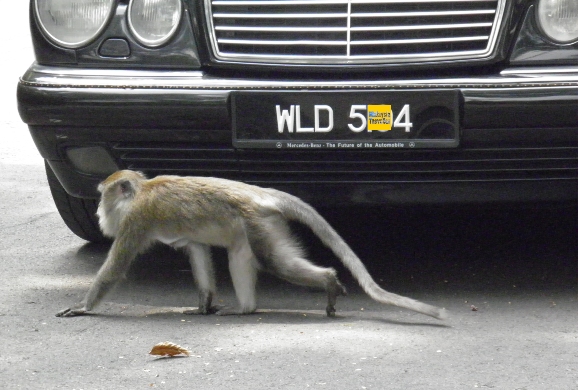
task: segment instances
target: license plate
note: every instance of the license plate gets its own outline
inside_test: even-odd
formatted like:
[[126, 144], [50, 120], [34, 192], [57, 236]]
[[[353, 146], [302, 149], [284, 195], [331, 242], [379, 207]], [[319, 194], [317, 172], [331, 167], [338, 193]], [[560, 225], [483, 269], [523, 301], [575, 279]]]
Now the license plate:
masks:
[[233, 130], [233, 145], [238, 148], [311, 149], [315, 148], [336, 149], [383, 149], [456, 147], [459, 143], [459, 90], [396, 90], [392, 91], [304, 91], [296, 92], [234, 91], [231, 98]]

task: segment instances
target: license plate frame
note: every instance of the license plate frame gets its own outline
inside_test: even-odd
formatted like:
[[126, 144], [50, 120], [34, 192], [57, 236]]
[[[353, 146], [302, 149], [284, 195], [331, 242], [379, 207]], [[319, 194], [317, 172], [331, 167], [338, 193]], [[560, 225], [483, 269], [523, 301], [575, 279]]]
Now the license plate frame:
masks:
[[459, 146], [460, 124], [460, 90], [420, 90], [309, 91], [235, 91], [231, 93], [231, 106], [233, 137], [232, 141], [235, 148], [305, 149], [383, 149], [426, 148], [450, 148]]

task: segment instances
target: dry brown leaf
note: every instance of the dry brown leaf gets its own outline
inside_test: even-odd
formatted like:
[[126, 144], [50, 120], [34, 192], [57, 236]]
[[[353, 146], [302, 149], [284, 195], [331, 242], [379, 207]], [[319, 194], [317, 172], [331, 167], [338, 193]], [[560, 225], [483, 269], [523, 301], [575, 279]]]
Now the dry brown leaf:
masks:
[[149, 353], [149, 354], [154, 355], [167, 356], [171, 357], [182, 354], [188, 356], [190, 356], [191, 351], [178, 345], [170, 342], [163, 342], [155, 345]]

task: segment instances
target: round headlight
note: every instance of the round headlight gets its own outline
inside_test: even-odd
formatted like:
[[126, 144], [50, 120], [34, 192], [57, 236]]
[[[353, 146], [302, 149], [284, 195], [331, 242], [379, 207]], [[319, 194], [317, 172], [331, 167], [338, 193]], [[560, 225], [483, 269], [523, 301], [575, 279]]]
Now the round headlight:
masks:
[[115, 0], [35, 0], [35, 10], [41, 29], [54, 43], [67, 48], [77, 48], [85, 45], [97, 37], [99, 33], [103, 30], [113, 11]]
[[182, 10], [181, 0], [131, 0], [128, 12], [128, 21], [131, 31], [139, 42], [144, 45], [150, 47], [157, 47], [167, 42], [177, 30], [181, 16]]
[[578, 0], [541, 0], [538, 7], [537, 18], [542, 31], [551, 39], [559, 43], [569, 43], [578, 40]]

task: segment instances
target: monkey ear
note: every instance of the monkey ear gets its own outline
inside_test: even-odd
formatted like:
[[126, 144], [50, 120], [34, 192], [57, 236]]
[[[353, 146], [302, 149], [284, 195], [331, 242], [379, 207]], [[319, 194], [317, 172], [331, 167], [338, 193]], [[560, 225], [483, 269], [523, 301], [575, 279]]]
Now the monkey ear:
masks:
[[121, 180], [117, 185], [117, 190], [119, 193], [119, 195], [121, 195], [126, 198], [131, 198], [134, 196], [135, 190], [130, 180]]

